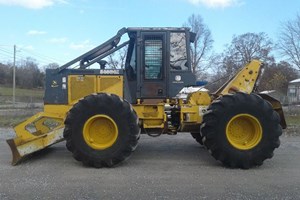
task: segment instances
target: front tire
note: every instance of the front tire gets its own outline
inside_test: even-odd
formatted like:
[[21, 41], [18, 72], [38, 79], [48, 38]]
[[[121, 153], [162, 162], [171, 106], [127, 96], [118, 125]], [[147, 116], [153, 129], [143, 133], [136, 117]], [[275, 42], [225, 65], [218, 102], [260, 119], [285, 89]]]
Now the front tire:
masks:
[[269, 103], [264, 100], [259, 96], [255, 94], [237, 93], [233, 95], [226, 95], [215, 101], [209, 106], [208, 111], [203, 118], [203, 123], [201, 127], [201, 131], [203, 138], [204, 144], [215, 159], [221, 161], [226, 166], [233, 168], [242, 168], [247, 169], [254, 166], [262, 165], [264, 160], [273, 156], [273, 152], [280, 144], [279, 137], [282, 133], [282, 129], [279, 123], [279, 116]]
[[100, 93], [87, 96], [74, 105], [72, 109], [69, 112], [65, 121], [65, 125], [64, 136], [66, 140], [67, 149], [72, 152], [75, 159], [82, 162], [86, 165], [92, 166], [97, 168], [102, 167], [110, 167], [115, 165], [128, 158], [137, 146], [140, 133], [137, 116], [131, 105], [126, 101], [120, 98], [119, 95]]

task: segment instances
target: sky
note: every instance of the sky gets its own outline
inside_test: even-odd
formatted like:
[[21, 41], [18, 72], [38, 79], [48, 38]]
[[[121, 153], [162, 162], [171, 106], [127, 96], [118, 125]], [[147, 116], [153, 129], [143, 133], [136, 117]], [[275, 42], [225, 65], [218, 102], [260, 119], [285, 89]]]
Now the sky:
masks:
[[17, 62], [28, 57], [34, 58], [41, 66], [55, 62], [61, 65], [75, 58], [85, 52], [99, 45], [114, 35], [121, 27], [181, 27], [192, 14], [201, 15], [204, 22], [212, 32], [212, 36], [214, 41], [213, 48], [214, 52], [221, 52], [226, 48], [225, 45], [231, 42], [233, 35], [238, 35], [250, 32], [254, 33], [265, 32], [275, 43], [280, 31], [280, 24], [290, 20], [295, 19], [297, 14], [300, 14], [300, 0], [125, 0], [29, 0], [0, 0], [0, 62], [13, 62], [13, 46], [16, 45], [17, 49], [16, 56]]

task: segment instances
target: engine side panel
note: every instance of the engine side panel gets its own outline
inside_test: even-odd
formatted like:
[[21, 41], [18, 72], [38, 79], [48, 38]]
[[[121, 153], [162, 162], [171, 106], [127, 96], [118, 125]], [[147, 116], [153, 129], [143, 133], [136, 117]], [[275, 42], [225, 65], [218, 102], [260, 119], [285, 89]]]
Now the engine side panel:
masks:
[[97, 93], [102, 92], [115, 94], [119, 96], [123, 97], [123, 70], [109, 70], [83, 69], [64, 70], [58, 73], [55, 69], [47, 69], [46, 74], [45, 94], [44, 99], [44, 104], [59, 105], [64, 105], [73, 104], [77, 102], [81, 98], [93, 93]]

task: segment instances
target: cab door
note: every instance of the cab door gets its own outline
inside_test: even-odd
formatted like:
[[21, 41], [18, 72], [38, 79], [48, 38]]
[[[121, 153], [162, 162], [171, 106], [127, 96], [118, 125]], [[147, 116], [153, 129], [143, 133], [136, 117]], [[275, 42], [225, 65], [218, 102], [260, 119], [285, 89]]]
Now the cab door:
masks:
[[141, 87], [141, 98], [165, 98], [167, 93], [166, 80], [166, 33], [150, 33], [144, 32], [140, 35], [142, 36], [143, 45], [141, 45], [141, 81], [140, 79]]

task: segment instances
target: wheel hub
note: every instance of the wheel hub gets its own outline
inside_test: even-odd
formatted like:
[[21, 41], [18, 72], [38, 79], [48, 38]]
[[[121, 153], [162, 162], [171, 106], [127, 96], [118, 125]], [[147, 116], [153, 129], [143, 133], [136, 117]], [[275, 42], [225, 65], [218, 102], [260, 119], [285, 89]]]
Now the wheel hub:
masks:
[[94, 149], [101, 150], [111, 147], [115, 142], [117, 140], [118, 134], [118, 128], [114, 120], [108, 116], [106, 115], [100, 115], [100, 114], [92, 117], [87, 120], [84, 125], [83, 130], [83, 136], [85, 141], [90, 147]]
[[251, 115], [247, 114], [241, 114], [234, 116], [228, 123], [226, 127], [226, 136], [230, 144], [236, 148], [242, 150], [248, 150], [253, 148], [258, 145], [262, 138], [263, 133], [262, 132], [262, 128], [258, 119]]

